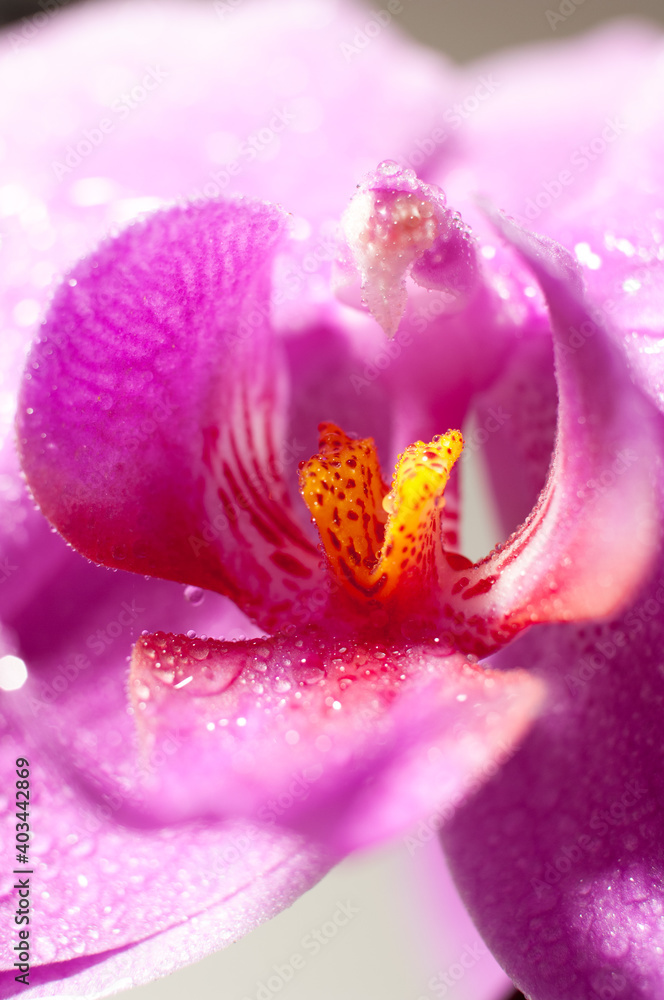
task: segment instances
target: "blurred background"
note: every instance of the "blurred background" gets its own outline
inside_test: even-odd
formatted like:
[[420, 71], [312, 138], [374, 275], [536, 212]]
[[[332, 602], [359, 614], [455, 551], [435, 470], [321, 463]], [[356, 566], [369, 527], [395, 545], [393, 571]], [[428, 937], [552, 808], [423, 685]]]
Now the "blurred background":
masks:
[[[435, 1000], [446, 995], [458, 1000], [506, 1000], [517, 995], [488, 953], [459, 903], [454, 905], [452, 887], [435, 839], [413, 830], [413, 836], [371, 854], [349, 859], [287, 911], [228, 949], [156, 983], [119, 994], [133, 1000], [176, 1000], [184, 996], [204, 1000], [271, 1000], [278, 995], [286, 1000]], [[538, 40], [550, 41], [584, 32], [592, 26], [619, 16], [641, 16], [664, 25], [663, 0], [443, 0], [403, 0], [403, 10], [398, 19], [399, 27], [458, 61], [467, 61], [491, 51]], [[290, 955], [302, 950], [302, 940], [317, 929], [333, 927], [332, 918], [342, 903], [357, 913], [337, 934], [321, 932], [324, 944], [290, 980], [285, 972]], [[93, 0], [0, 0], [0, 24], [42, 12]], [[472, 550], [487, 552], [497, 539], [487, 511], [474, 513]], [[482, 495], [482, 468], [473, 466], [465, 474], [474, 480], [463, 493], [470, 498]], [[378, 9], [385, 5], [379, 2], [369, 6]]]
[[[428, 45], [441, 49], [458, 61], [466, 61], [493, 50], [533, 41], [577, 34], [600, 22], [627, 15], [647, 17], [664, 25], [664, 5], [661, 0], [562, 0], [515, 0], [404, 0], [403, 11], [399, 16], [399, 24], [416, 38]], [[36, 0], [0, 0], [0, 24], [21, 18], [37, 12], [80, 2], [95, 2], [95, 0]], [[387, 0], [367, 5], [376, 9], [385, 6]]]

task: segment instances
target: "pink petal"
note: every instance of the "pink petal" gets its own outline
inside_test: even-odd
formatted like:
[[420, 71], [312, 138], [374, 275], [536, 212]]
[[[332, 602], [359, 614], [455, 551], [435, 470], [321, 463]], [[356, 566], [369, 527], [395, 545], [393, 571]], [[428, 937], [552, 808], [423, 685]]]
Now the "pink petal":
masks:
[[158, 634], [139, 639], [132, 662], [130, 692], [145, 753], [167, 733], [177, 732], [182, 748], [145, 792], [148, 809], [170, 823], [195, 816], [249, 815], [262, 822], [292, 825], [341, 853], [404, 831], [414, 820], [455, 802], [496, 756], [505, 752], [519, 737], [541, 701], [541, 689], [524, 675], [490, 674], [432, 646], [403, 646], [403, 640], [394, 642], [309, 630], [286, 636], [232, 643]]
[[626, 140], [629, 130], [617, 129], [600, 154], [582, 152], [597, 139], [600, 146], [602, 133], [615, 120], [624, 121], [627, 109], [644, 94], [661, 50], [661, 38], [652, 25], [626, 20], [603, 24], [585, 36], [539, 44], [488, 56], [467, 66], [461, 88], [463, 97], [447, 116], [456, 142], [454, 170], [428, 173], [426, 179], [444, 185], [450, 201], [467, 215], [459, 193], [477, 192], [489, 197], [502, 209], [530, 228], [557, 236], [556, 220], [572, 199], [590, 192], [607, 177], [607, 157]]
[[[276, 829], [291, 817], [324, 839], [336, 858], [344, 847], [405, 828], [413, 816], [430, 815], [472, 780], [482, 781], [518, 738], [539, 701], [539, 688], [526, 678], [496, 676], [496, 685], [477, 668], [451, 667], [452, 675], [442, 673], [449, 661], [443, 658], [430, 665], [429, 675], [441, 674], [434, 686], [443, 719], [433, 717], [433, 704], [415, 689], [386, 716], [384, 731], [391, 742], [404, 739], [404, 746], [375, 747], [376, 729], [363, 732], [366, 716], [357, 718], [345, 745], [347, 756], [355, 748], [368, 749], [375, 767], [376, 784], [361, 788], [362, 762], [358, 761], [348, 801], [344, 800], [345, 776], [337, 771], [312, 785], [311, 811], [307, 815], [268, 817], [251, 822], [251, 850], [235, 863], [233, 850], [248, 830], [237, 814], [246, 797], [223, 818], [219, 800], [210, 813], [209, 798], [233, 782], [233, 760], [204, 729], [198, 768], [188, 773], [188, 758], [201, 734], [187, 731], [189, 695], [180, 718], [167, 704], [163, 724], [154, 728], [152, 748], [137, 749], [135, 719], [126, 712], [126, 685], [119, 682], [129, 645], [144, 625], [153, 629], [160, 624], [177, 631], [193, 625], [200, 633], [216, 627], [225, 635], [241, 635], [238, 621], [219, 596], [208, 594], [202, 604], [188, 604], [177, 585], [123, 574], [104, 574], [80, 559], [80, 573], [42, 595], [50, 610], [49, 629], [59, 638], [53, 650], [36, 617], [22, 622], [22, 632], [36, 636], [25, 655], [31, 677], [21, 690], [2, 697], [6, 722], [17, 721], [21, 750], [29, 749], [32, 762], [51, 768], [32, 775], [37, 801], [34, 827], [43, 831], [35, 850], [40, 871], [48, 874], [50, 898], [43, 903], [43, 963], [83, 960], [169, 928], [205, 907], [221, 906], [228, 877], [240, 878], [247, 864], [256, 867], [280, 849], [297, 852], [291, 880], [301, 864], [305, 880], [330, 864]], [[318, 748], [301, 746], [302, 759], [288, 761], [289, 744], [278, 738], [279, 724], [259, 738], [256, 776], [249, 776], [256, 806], [278, 796], [281, 780], [291, 784], [294, 775], [280, 773], [274, 751], [281, 750], [281, 765], [317, 766], [326, 754]], [[173, 787], [193, 797], [187, 814], [175, 826], [160, 819], [154, 784]], [[86, 932], [98, 925], [66, 918], [70, 895], [88, 892], [92, 915], [110, 905], [113, 913], [101, 913], [98, 940]], [[236, 925], [234, 908], [221, 924], [222, 939], [204, 936], [204, 950], [226, 941]], [[183, 899], [178, 870], [186, 870], [196, 891]], [[125, 975], [149, 979], [149, 965], [128, 972], [127, 959], [118, 959]], [[2, 780], [8, 785], [17, 752], [9, 746]], [[306, 721], [309, 735], [314, 740], [329, 722]], [[206, 878], [220, 856], [226, 859], [218, 878]], [[7, 851], [14, 839], [4, 836], [4, 871], [11, 871]], [[432, 735], [415, 731], [411, 708]], [[194, 941], [182, 959], [196, 959], [200, 942]], [[195, 779], [204, 765], [208, 787], [197, 787]], [[72, 872], [86, 877], [89, 886], [72, 885]], [[261, 709], [256, 706], [247, 714], [251, 724], [260, 720]], [[339, 801], [339, 817], [326, 828], [325, 814], [333, 814]], [[126, 866], [127, 851], [139, 859], [135, 867]], [[274, 758], [273, 773], [261, 772], [261, 766]], [[467, 733], [453, 728], [468, 716]], [[336, 761], [343, 763], [342, 731]], [[54, 958], [47, 948], [49, 939], [58, 947]], [[456, 694], [468, 694], [466, 703], [454, 701]], [[302, 725], [302, 710], [292, 724]], [[187, 686], [172, 694], [186, 696]], [[298, 881], [292, 895], [305, 887]], [[5, 821], [16, 822], [10, 810]], [[163, 956], [155, 966], [164, 970]], [[361, 709], [373, 707], [368, 698]], [[74, 830], [77, 841], [66, 840]]]
[[294, 591], [303, 598], [319, 585], [318, 553], [291, 516], [287, 491], [276, 470], [281, 443], [280, 415], [283, 394], [279, 367], [270, 338], [267, 301], [270, 257], [282, 231], [282, 216], [274, 207], [239, 201], [172, 209], [130, 229], [81, 263], [60, 289], [28, 365], [21, 402], [18, 436], [29, 483], [44, 513], [77, 549], [97, 562], [221, 591], [267, 623], [292, 606]]
[[608, 177], [589, 194], [582, 192], [570, 203], [564, 205], [555, 225], [556, 237], [574, 249], [582, 267], [590, 299], [611, 324], [637, 381], [661, 410], [664, 385], [664, 362], [662, 348], [662, 317], [664, 310], [664, 259], [661, 208], [664, 191], [662, 172], [664, 118], [658, 96], [664, 83], [661, 56], [664, 46], [660, 40], [660, 59], [647, 61], [643, 79], [630, 90], [618, 123], [621, 127], [620, 135], [605, 149]]
[[664, 940], [661, 915], [664, 904], [664, 829], [660, 804], [664, 795], [661, 723], [664, 683], [660, 666], [664, 629], [662, 613], [664, 568], [660, 560], [656, 574], [624, 616], [599, 625], [534, 629], [495, 659], [503, 666], [541, 664], [540, 672], [553, 685], [551, 710], [540, 718], [514, 758], [458, 812], [442, 836], [458, 887], [489, 946], [519, 987], [534, 1000], [557, 1000], [568, 996], [588, 1000], [610, 995], [649, 998], [662, 995], [664, 984], [661, 956]]
[[[357, 180], [388, 153], [417, 151], [417, 140], [433, 131], [456, 91], [455, 74], [435, 55], [386, 29], [359, 58], [346, 58], [342, 48], [367, 21], [367, 12], [351, 3], [309, 4], [252, 0], [233, 9], [233, 17], [219, 17], [217, 9], [175, 0], [160, 8], [146, 0], [64, 8], [29, 39], [14, 43], [15, 29], [0, 36], [3, 53], [0, 88], [21, 96], [0, 108], [0, 128], [16, 138], [3, 161], [3, 185], [7, 185], [9, 218], [3, 225], [3, 282], [9, 291], [3, 304], [10, 327], [13, 306], [26, 299], [43, 303], [46, 291], [31, 278], [39, 270], [63, 271], [109, 229], [168, 199], [244, 193], [285, 205], [311, 227], [310, 236], [301, 242], [294, 273], [302, 300], [329, 270], [334, 227]], [[26, 206], [35, 221], [24, 226]], [[308, 256], [315, 260], [315, 273], [309, 269]], [[137, 87], [138, 103], [130, 96]], [[392, 114], [382, 114], [387, 102]]]
[[[215, 938], [209, 926], [200, 940], [181, 947], [181, 955], [169, 959], [180, 965], [225, 944], [274, 913], [269, 894], [274, 890], [276, 909], [289, 904], [329, 868], [332, 861], [285, 832], [245, 823], [235, 817], [227, 822], [193, 821], [173, 830], [138, 812], [128, 789], [142, 787], [170, 755], [179, 751], [177, 734], [165, 735], [146, 759], [137, 755], [134, 719], [127, 713], [126, 658], [142, 627], [196, 628], [202, 632], [218, 626], [226, 635], [241, 635], [247, 627], [228, 601], [209, 593], [202, 603], [190, 603], [176, 584], [102, 571], [74, 555], [78, 569], [41, 592], [41, 604], [16, 624], [25, 641], [21, 653], [28, 665], [29, 679], [19, 691], [2, 694], [2, 714], [5, 730], [1, 768], [3, 787], [13, 786], [16, 757], [25, 752], [32, 764], [31, 791], [35, 877], [47, 895], [36, 899], [39, 914], [35, 963], [45, 966], [46, 979], [71, 973], [65, 963], [105, 961], [110, 952], [174, 928], [209, 906], [219, 916], [219, 935]], [[16, 816], [9, 799], [3, 816], [4, 832], [0, 839], [3, 872], [12, 874]], [[138, 980], [151, 978], [147, 956], [133, 969], [134, 957], [120, 960], [125, 974], [134, 974]], [[5, 906], [15, 908], [14, 896], [5, 880], [2, 887]], [[8, 945], [13, 934], [9, 914], [2, 926]], [[262, 896], [260, 872], [271, 870]], [[67, 911], [84, 898], [85, 904], [78, 915]], [[155, 962], [159, 945], [144, 947]]]
[[[242, 822], [184, 824], [177, 828], [137, 829], [118, 823], [119, 798], [110, 796], [93, 808], [82, 800], [25, 735], [3, 725], [1, 770], [6, 788], [15, 783], [15, 758], [25, 756], [30, 760], [31, 784], [30, 822], [36, 834], [31, 854], [31, 883], [36, 914], [30, 938], [31, 964], [30, 991], [14, 981], [13, 948], [16, 943], [14, 870], [15, 811], [8, 808], [3, 817], [2, 845], [3, 877], [0, 905], [4, 917], [0, 931], [5, 974], [0, 974], [0, 996], [69, 994], [81, 986], [104, 993], [145, 981], [168, 972], [223, 947], [288, 906], [327, 871], [331, 862], [317, 848], [282, 830], [262, 828]], [[175, 954], [167, 947], [177, 941]]]

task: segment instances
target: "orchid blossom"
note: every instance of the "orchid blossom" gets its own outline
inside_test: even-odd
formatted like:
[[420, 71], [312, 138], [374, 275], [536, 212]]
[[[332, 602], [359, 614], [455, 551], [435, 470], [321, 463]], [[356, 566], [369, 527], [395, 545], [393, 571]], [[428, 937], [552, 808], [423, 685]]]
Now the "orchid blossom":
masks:
[[[534, 1000], [627, 996], [653, 1000], [662, 992], [661, 798], [662, 442], [658, 280], [662, 254], [661, 159], [656, 137], [662, 42], [645, 29], [623, 25], [579, 42], [457, 71], [387, 29], [358, 52], [353, 41], [368, 13], [360, 7], [248, 1], [229, 16], [185, 5], [111, 4], [68, 11], [26, 46], [8, 36], [4, 73], [22, 78], [21, 107], [1, 113], [24, 143], [5, 152], [15, 179], [0, 191], [9, 224], [2, 307], [28, 332], [41, 287], [61, 274], [28, 355], [20, 333], [7, 340], [4, 391], [2, 657], [7, 676], [27, 665], [27, 681], [3, 694], [3, 779], [13, 787], [17, 760], [30, 759], [34, 827], [48, 831], [29, 858], [50, 889], [37, 905], [27, 989], [7, 961], [0, 995], [106, 994], [165, 973], [228, 943], [288, 905], [347, 853], [409, 831], [422, 817], [452, 813], [440, 834], [459, 889], [483, 937], [511, 978]], [[479, 422], [507, 540], [475, 563], [459, 551], [461, 430], [472, 413]], [[16, 864], [14, 802], [5, 814], [5, 873]], [[17, 458], [8, 428], [15, 405], [17, 449], [33, 501], [19, 486]], [[449, 123], [471, 93], [476, 99], [461, 128]], [[8, 882], [2, 906], [16, 904]]]

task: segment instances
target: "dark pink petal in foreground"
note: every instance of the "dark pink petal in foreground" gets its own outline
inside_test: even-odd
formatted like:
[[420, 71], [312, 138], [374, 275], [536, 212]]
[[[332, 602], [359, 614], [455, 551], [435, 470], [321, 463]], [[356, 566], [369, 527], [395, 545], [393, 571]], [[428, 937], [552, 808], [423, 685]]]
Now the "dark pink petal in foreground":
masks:
[[218, 590], [268, 625], [319, 586], [318, 553], [295, 522], [278, 464], [282, 440], [283, 377], [269, 329], [270, 264], [284, 233], [284, 213], [261, 203], [237, 200], [170, 209], [135, 225], [78, 265], [60, 288], [28, 364], [19, 412], [19, 443], [28, 480], [41, 509], [73, 546], [96, 562]]
[[145, 790], [151, 813], [171, 822], [198, 816], [248, 815], [260, 822], [278, 823], [304, 830], [338, 854], [405, 831], [415, 821], [459, 800], [471, 783], [517, 742], [542, 702], [543, 689], [525, 673], [503, 674], [485, 670], [442, 648], [409, 643], [403, 634], [394, 642], [375, 631], [360, 639], [339, 628], [337, 632], [308, 629], [294, 635], [232, 643], [159, 633], [141, 638], [134, 649], [129, 689], [145, 754], [168, 733], [176, 732], [182, 746]]

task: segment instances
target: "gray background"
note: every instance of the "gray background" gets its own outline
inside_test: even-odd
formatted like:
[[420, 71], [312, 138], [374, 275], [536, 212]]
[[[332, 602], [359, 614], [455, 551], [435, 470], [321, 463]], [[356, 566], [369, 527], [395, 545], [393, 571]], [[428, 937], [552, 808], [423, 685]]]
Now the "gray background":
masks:
[[[619, 16], [630, 15], [648, 17], [664, 25], [664, 2], [658, 0], [578, 0], [573, 13], [552, 30], [546, 16], [546, 10], [557, 11], [561, 0], [467, 0], [403, 0], [403, 11], [398, 18], [399, 24], [419, 40], [444, 51], [458, 61], [464, 61], [493, 50], [540, 39], [563, 37], [585, 31], [594, 24]], [[0, 23], [25, 16], [41, 9], [37, 0], [0, 0]], [[386, 5], [387, 0], [368, 4], [377, 10]], [[76, 0], [57, 0], [68, 6]], [[199, 3], [207, 0], [190, 0]]]
[[[564, 37], [582, 32], [600, 22], [627, 15], [646, 17], [664, 24], [664, 2], [658, 0], [582, 0], [571, 15], [552, 29], [546, 15], [547, 10], [558, 12], [561, 0], [504, 0], [497, 2], [490, 0], [404, 0], [404, 11], [398, 22], [415, 37], [427, 44], [441, 49], [458, 61], [465, 61], [493, 50], [533, 41]], [[383, 4], [374, 2], [373, 7], [379, 9]]]

